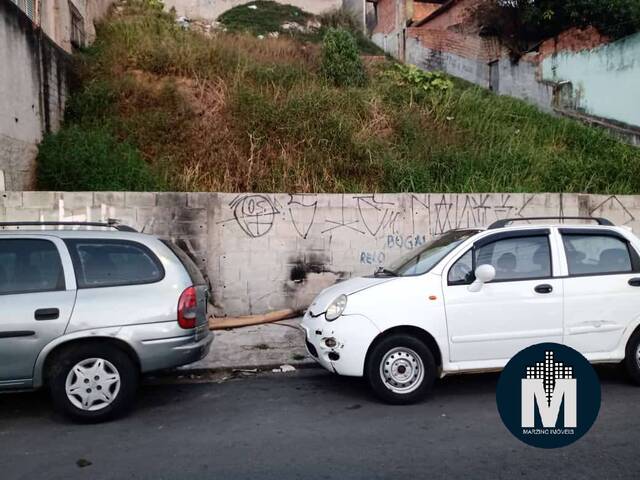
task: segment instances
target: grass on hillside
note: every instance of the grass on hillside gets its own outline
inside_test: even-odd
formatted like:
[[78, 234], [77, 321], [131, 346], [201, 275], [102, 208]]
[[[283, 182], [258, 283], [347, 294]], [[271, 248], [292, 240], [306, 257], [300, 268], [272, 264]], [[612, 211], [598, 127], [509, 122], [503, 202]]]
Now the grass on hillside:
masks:
[[[93, 148], [96, 159], [111, 160], [102, 153], [109, 141], [93, 141], [92, 132], [99, 131], [136, 149], [159, 188], [174, 190], [294, 192], [545, 192], [640, 193], [640, 151], [616, 141], [603, 131], [569, 120], [549, 116], [518, 100], [496, 96], [485, 90], [456, 81], [454, 89], [427, 91], [399, 85], [390, 74], [391, 61], [368, 62], [368, 81], [365, 87], [337, 88], [325, 79], [320, 70], [320, 46], [289, 37], [259, 40], [252, 33], [220, 33], [211, 38], [178, 28], [171, 17], [139, 0], [128, 0], [124, 9], [99, 26], [97, 42], [77, 57], [78, 85], [68, 104], [65, 127], [41, 146], [39, 160], [39, 187], [44, 189], [119, 188], [111, 182], [49, 175], [62, 155], [70, 159], [89, 158]], [[68, 128], [77, 136], [86, 131], [88, 141], [68, 144]], [[84, 169], [86, 176], [103, 176], [104, 169]]]

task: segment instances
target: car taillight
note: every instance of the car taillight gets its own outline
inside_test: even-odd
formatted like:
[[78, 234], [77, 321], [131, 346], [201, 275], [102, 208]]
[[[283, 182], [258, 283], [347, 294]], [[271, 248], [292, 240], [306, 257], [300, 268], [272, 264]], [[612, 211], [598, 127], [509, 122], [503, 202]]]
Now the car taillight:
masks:
[[178, 306], [178, 322], [181, 328], [186, 329], [190, 329], [195, 328], [196, 324], [197, 310], [197, 298], [196, 289], [192, 286], [183, 291], [179, 299]]

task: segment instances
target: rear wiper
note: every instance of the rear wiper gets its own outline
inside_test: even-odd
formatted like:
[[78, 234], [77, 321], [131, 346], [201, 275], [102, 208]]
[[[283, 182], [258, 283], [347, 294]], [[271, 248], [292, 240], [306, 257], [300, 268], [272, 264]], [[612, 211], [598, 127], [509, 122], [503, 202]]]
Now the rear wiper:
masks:
[[397, 277], [398, 275], [397, 273], [391, 270], [387, 269], [383, 267], [380, 267], [375, 273], [374, 275], [377, 276], [383, 274], [389, 276]]

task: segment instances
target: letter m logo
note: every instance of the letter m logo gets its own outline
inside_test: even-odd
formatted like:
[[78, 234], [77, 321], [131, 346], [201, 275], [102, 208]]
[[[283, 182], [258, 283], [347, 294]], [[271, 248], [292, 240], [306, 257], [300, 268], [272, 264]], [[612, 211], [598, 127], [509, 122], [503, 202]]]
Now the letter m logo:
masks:
[[564, 399], [564, 428], [577, 428], [577, 388], [576, 379], [555, 379], [555, 386], [552, 392], [546, 391], [543, 379], [522, 379], [522, 386], [521, 419], [523, 428], [535, 428], [535, 406], [537, 405], [543, 428], [556, 428], [561, 406]]

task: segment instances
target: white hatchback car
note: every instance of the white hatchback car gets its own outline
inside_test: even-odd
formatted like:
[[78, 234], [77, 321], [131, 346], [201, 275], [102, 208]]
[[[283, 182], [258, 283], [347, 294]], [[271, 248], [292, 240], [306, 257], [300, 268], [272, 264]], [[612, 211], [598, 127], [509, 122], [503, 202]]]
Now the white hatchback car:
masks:
[[598, 225], [562, 224], [508, 226], [516, 220], [552, 220], [548, 218], [501, 220], [485, 230], [457, 230], [446, 233], [401, 260], [369, 277], [353, 278], [322, 291], [308, 309], [302, 322], [308, 351], [324, 368], [341, 375], [365, 377], [377, 395], [389, 403], [401, 404], [414, 402], [426, 395], [437, 377], [455, 373], [478, 372], [502, 369], [512, 356], [530, 345], [545, 342], [561, 343], [576, 349], [593, 363], [625, 362], [632, 379], [640, 384], [640, 240], [624, 227], [617, 227], [604, 218], [574, 218], [561, 220], [592, 220]]

